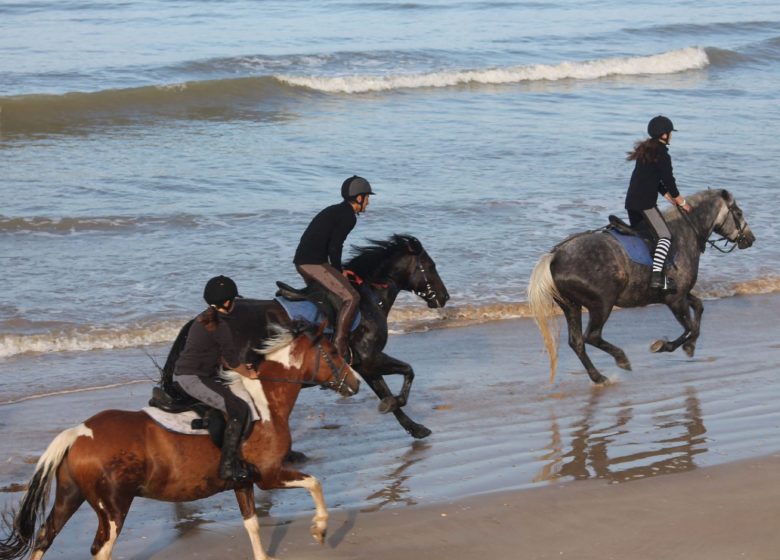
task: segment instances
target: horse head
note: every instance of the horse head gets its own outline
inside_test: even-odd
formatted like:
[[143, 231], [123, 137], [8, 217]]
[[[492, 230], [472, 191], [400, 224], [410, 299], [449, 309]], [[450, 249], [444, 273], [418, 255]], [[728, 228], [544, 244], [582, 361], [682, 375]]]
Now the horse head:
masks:
[[736, 244], [739, 249], [744, 249], [750, 247], [755, 241], [755, 237], [745, 219], [742, 211], [737, 204], [732, 194], [728, 191], [724, 189], [719, 192], [724, 202], [724, 208], [719, 214], [712, 231], [714, 231], [725, 239]]
[[324, 388], [335, 390], [344, 396], [350, 396], [359, 392], [360, 380], [359, 376], [339, 354], [329, 339], [323, 335], [327, 322], [317, 325], [301, 322], [295, 322], [288, 328], [276, 326], [272, 329], [275, 334], [264, 343], [262, 351], [266, 360], [272, 360], [281, 363], [285, 368], [298, 376], [296, 380], [305, 385], [319, 385]]
[[411, 291], [426, 301], [430, 308], [444, 307], [450, 297], [432, 259], [427, 253], [418, 239], [412, 236], [396, 234], [386, 241], [371, 240], [372, 245], [364, 247], [352, 247], [356, 255], [344, 266], [363, 278], [383, 283], [389, 280], [400, 290]]

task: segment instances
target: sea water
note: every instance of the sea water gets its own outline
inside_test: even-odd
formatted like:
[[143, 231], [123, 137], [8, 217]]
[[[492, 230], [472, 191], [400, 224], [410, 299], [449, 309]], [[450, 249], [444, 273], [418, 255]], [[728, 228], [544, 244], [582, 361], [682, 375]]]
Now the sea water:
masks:
[[602, 227], [611, 213], [621, 214], [632, 166], [624, 158], [653, 115], [667, 114], [677, 126], [670, 149], [682, 195], [710, 187], [730, 189], [758, 238], [752, 249], [725, 256], [709, 251], [703, 258], [697, 292], [710, 298], [779, 290], [780, 262], [773, 216], [778, 208], [780, 5], [773, 1], [726, 2], [504, 1], [271, 1], [101, 2], [40, 0], [0, 3], [0, 380], [2, 403], [67, 390], [144, 380], [155, 372], [145, 353], [161, 359], [182, 323], [202, 309], [202, 287], [211, 275], [229, 274], [247, 297], [270, 298], [278, 279], [301, 285], [291, 261], [300, 235], [316, 211], [339, 200], [340, 182], [354, 173], [368, 178], [377, 194], [347, 241], [358, 246], [399, 233], [416, 235], [433, 258], [453, 299], [438, 313], [410, 294], [401, 297], [391, 317], [392, 333], [526, 316], [525, 291], [535, 260], [570, 233]]

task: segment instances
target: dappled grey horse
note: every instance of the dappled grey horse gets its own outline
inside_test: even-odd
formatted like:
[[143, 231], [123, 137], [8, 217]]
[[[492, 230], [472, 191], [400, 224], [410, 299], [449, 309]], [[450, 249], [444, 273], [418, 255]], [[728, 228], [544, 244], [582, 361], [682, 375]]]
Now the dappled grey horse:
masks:
[[[653, 352], [674, 351], [681, 345], [688, 356], [692, 358], [699, 333], [703, 306], [701, 299], [690, 293], [697, 280], [700, 255], [708, 243], [722, 251], [709, 237], [713, 232], [723, 237], [719, 240], [733, 243], [741, 249], [752, 246], [755, 238], [733, 196], [725, 189], [701, 191], [687, 198], [694, 210], [688, 215], [676, 208], [669, 209], [664, 215], [674, 238], [674, 264], [667, 274], [676, 281], [676, 293], [665, 293], [649, 287], [651, 267], [632, 262], [617, 239], [601, 230], [572, 235], [539, 259], [532, 273], [528, 289], [529, 303], [551, 359], [551, 382], [557, 366], [557, 338], [553, 333], [553, 319], [556, 305], [562, 309], [567, 323], [569, 344], [581, 361], [593, 382], [602, 383], [607, 380], [594, 366], [585, 350], [585, 342], [610, 354], [620, 368], [631, 370], [630, 362], [622, 350], [602, 338], [602, 329], [615, 305], [625, 308], [643, 306], [653, 303], [666, 303], [685, 331], [673, 341], [657, 340], [650, 346]], [[589, 311], [589, 321], [583, 336], [582, 328], [582, 307]]]

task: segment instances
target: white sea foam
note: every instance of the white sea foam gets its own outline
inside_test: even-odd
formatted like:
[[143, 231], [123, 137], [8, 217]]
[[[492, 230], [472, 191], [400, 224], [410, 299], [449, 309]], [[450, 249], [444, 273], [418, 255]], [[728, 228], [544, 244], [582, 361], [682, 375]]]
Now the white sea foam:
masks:
[[614, 57], [578, 62], [564, 62], [554, 65], [543, 64], [487, 69], [436, 72], [419, 74], [378, 76], [357, 75], [336, 77], [312, 77], [276, 76], [279, 80], [294, 85], [331, 93], [360, 93], [386, 90], [453, 86], [472, 83], [481, 84], [507, 84], [527, 81], [588, 80], [621, 75], [629, 76], [659, 74], [672, 74], [706, 67], [710, 63], [707, 54], [702, 47], [690, 47], [654, 55], [635, 57]]

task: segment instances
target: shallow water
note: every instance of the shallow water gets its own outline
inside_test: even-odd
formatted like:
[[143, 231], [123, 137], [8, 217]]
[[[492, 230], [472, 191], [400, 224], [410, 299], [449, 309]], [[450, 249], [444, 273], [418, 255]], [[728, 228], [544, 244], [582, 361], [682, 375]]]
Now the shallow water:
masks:
[[[319, 391], [304, 391], [292, 419], [295, 447], [311, 458], [301, 469], [321, 478], [329, 508], [365, 511], [447, 501], [485, 492], [528, 488], [564, 481], [600, 478], [617, 484], [765, 455], [780, 450], [780, 413], [774, 405], [780, 395], [777, 371], [780, 353], [773, 325], [780, 303], [777, 296], [749, 296], [706, 303], [703, 328], [694, 360], [680, 354], [650, 354], [649, 343], [662, 336], [677, 336], [679, 329], [668, 310], [662, 306], [616, 312], [607, 324], [604, 337], [622, 347], [632, 361], [633, 372], [620, 371], [608, 356], [593, 350], [590, 357], [614, 383], [594, 388], [569, 347], [562, 348], [556, 384], [548, 385], [548, 363], [532, 321], [520, 320], [392, 337], [390, 353], [414, 364], [417, 372], [407, 413], [434, 431], [428, 439], [412, 440], [391, 417], [376, 413], [377, 398], [365, 392], [347, 400]], [[0, 467], [0, 498], [4, 504], [16, 501], [38, 455], [58, 432], [102, 408], [136, 408], [144, 405], [150, 390], [148, 383], [39, 399], [0, 406], [0, 447], [9, 453]], [[239, 523], [233, 494], [177, 506], [141, 500], [134, 504], [119, 550], [139, 559], [190, 529], [208, 530], [209, 523]], [[288, 516], [307, 515], [312, 505], [305, 491], [258, 492], [257, 501], [264, 525], [282, 524]], [[59, 551], [87, 549], [95, 518], [81, 512], [63, 534]], [[733, 324], [750, 320], [753, 329], [734, 329]]]

